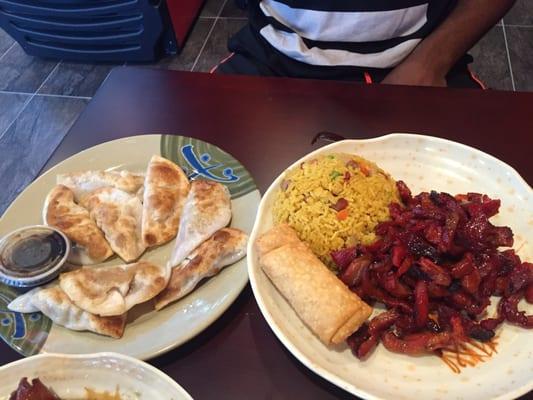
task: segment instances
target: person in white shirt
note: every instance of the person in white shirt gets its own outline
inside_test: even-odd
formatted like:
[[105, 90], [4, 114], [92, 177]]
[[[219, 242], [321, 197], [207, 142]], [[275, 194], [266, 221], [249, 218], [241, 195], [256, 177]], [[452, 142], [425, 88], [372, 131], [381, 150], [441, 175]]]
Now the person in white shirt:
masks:
[[473, 59], [465, 53], [513, 6], [515, 0], [249, 0], [249, 23], [229, 41], [228, 47], [232, 53], [215, 68], [217, 73], [292, 77], [322, 79], [335, 79], [410, 85], [435, 86], [479, 87], [479, 83], [470, 73], [468, 65]]

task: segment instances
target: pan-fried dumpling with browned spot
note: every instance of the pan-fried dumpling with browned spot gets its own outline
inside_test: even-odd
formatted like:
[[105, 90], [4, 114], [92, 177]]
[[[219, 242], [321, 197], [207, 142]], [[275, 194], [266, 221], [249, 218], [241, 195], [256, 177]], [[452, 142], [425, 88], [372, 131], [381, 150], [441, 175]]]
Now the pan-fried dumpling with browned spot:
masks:
[[68, 258], [69, 262], [80, 265], [86, 265], [100, 263], [113, 255], [113, 251], [107, 242], [102, 232], [91, 218], [88, 211], [74, 202], [74, 196], [72, 191], [67, 187], [63, 185], [56, 185], [49, 193], [46, 198], [43, 210], [43, 219], [45, 224], [61, 230], [72, 242], [73, 246], [70, 254]]
[[164, 290], [156, 297], [155, 308], [158, 310], [190, 293], [198, 284], [202, 279], [214, 276], [226, 266], [233, 264], [246, 255], [246, 245], [248, 237], [245, 233], [237, 229], [231, 228], [225, 228], [218, 231], [210, 238], [199, 246], [178, 266], [172, 269], [171, 276], [168, 284]]
[[129, 171], [124, 170], [120, 171], [89, 171], [70, 173], [57, 175], [56, 180], [58, 184], [64, 185], [71, 189], [74, 193], [74, 198], [77, 203], [81, 203], [86, 196], [98, 189], [105, 187], [112, 187], [137, 196], [142, 200], [142, 196], [144, 181], [144, 174], [140, 173], [133, 173]]
[[61, 288], [77, 306], [91, 313], [103, 316], [114, 316], [123, 314], [137, 304], [145, 302], [151, 299], [161, 292], [167, 285], [170, 274], [170, 270], [143, 260], [137, 263], [115, 266], [93, 267], [86, 267], [70, 272], [61, 274], [59, 279]]
[[147, 169], [144, 187], [143, 215], [142, 220], [142, 236], [146, 246], [154, 246], [164, 244], [175, 237], [178, 230], [180, 218], [187, 195], [189, 191], [190, 185], [187, 177], [180, 167], [174, 163], [162, 157], [155, 155], [151, 159]]
[[179, 228], [171, 258], [168, 263], [170, 267], [174, 267], [180, 264], [192, 251], [216, 232], [229, 224], [232, 215], [230, 194], [227, 187], [217, 182], [204, 180], [196, 180], [191, 183], [191, 187], [184, 206]]
[[86, 197], [83, 205], [89, 210], [91, 216], [96, 222], [98, 226], [104, 233], [106, 239], [115, 253], [117, 253], [124, 261], [129, 262], [133, 261], [140, 257], [146, 247], [142, 239], [141, 229], [142, 209], [142, 204], [138, 197], [118, 189], [109, 187], [96, 190]]
[[11, 311], [28, 313], [40, 311], [58, 325], [60, 325], [72, 330], [81, 331], [91, 331], [99, 334], [116, 338], [121, 338], [125, 330], [126, 318], [126, 314], [110, 317], [103, 317], [92, 314], [83, 310], [75, 305], [59, 286], [50, 286], [44, 288], [38, 287], [20, 296], [11, 302], [8, 307]]

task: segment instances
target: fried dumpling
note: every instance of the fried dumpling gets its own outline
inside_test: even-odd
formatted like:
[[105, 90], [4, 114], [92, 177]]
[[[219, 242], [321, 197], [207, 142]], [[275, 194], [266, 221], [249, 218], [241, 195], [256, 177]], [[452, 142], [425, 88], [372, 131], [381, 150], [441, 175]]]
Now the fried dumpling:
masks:
[[245, 233], [237, 229], [231, 228], [225, 228], [216, 232], [213, 236], [196, 248], [192, 254], [178, 266], [172, 269], [170, 279], [166, 288], [156, 297], [155, 308], [158, 310], [190, 293], [202, 279], [210, 277], [215, 275], [225, 267], [234, 263], [246, 255], [246, 245], [248, 237]]
[[161, 267], [146, 261], [141, 261], [137, 263], [115, 266], [93, 267], [86, 267], [70, 272], [61, 274], [59, 279], [61, 288], [77, 306], [91, 313], [103, 316], [114, 316], [123, 314], [137, 304], [145, 302], [153, 298], [165, 288], [169, 280], [170, 270], [165, 267]]
[[15, 312], [24, 313], [31, 313], [38, 312], [41, 310], [33, 304], [32, 300], [34, 296], [37, 292], [56, 285], [48, 285], [34, 288], [25, 293], [20, 295], [13, 300], [8, 304], [8, 309]]
[[129, 171], [124, 170], [120, 171], [90, 171], [62, 174], [58, 175], [56, 179], [57, 183], [69, 187], [74, 193], [75, 202], [80, 203], [84, 198], [95, 190], [105, 187], [112, 187], [134, 195], [138, 195], [142, 200], [142, 194], [144, 182], [144, 174], [140, 173], [133, 173]]
[[92, 314], [83, 310], [75, 305], [59, 286], [51, 286], [44, 288], [38, 287], [20, 296], [11, 302], [8, 306], [11, 311], [26, 313], [39, 311], [49, 318], [55, 323], [72, 330], [81, 331], [88, 330], [103, 335], [118, 338], [122, 337], [125, 328], [126, 320], [126, 314], [110, 317], [103, 317]]
[[229, 191], [226, 186], [216, 182], [204, 180], [196, 180], [191, 183], [191, 187], [184, 206], [174, 247], [169, 264], [170, 268], [179, 265], [193, 250], [210, 237], [217, 231], [228, 225], [231, 219], [231, 200]]
[[113, 251], [107, 242], [102, 232], [91, 218], [88, 211], [74, 202], [74, 194], [69, 188], [63, 185], [56, 185], [49, 193], [45, 201], [43, 212], [43, 219], [45, 224], [56, 228], [62, 231], [72, 242], [72, 249], [68, 258], [69, 262], [80, 265], [88, 265], [102, 262], [113, 255]]
[[180, 217], [189, 189], [190, 185], [187, 177], [180, 167], [174, 163], [162, 157], [155, 155], [151, 158], [147, 170], [144, 187], [143, 215], [142, 220], [142, 237], [146, 246], [156, 246], [167, 242], [175, 237], [178, 230]]
[[143, 242], [141, 232], [142, 204], [138, 197], [118, 189], [109, 187], [105, 187], [96, 190], [85, 198], [84, 205], [89, 211], [91, 216], [96, 222], [98, 226], [104, 233], [106, 239], [115, 253], [117, 253], [124, 261], [129, 262], [136, 260], [144, 251], [146, 247]]

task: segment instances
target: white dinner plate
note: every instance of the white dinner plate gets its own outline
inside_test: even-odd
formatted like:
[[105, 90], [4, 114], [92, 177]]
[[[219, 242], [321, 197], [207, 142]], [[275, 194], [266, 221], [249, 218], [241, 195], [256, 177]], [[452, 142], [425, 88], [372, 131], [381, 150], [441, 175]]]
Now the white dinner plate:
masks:
[[[276, 192], [283, 178], [283, 173], [272, 184], [263, 197], [248, 247], [248, 272], [255, 297], [263, 314], [273, 331], [290, 352], [311, 370], [354, 395], [369, 399], [479, 400], [496, 399], [512, 399], [533, 389], [533, 336], [531, 331], [505, 323], [499, 333], [497, 353], [485, 362], [463, 369], [460, 374], [454, 373], [436, 356], [411, 357], [386, 351], [381, 344], [365, 362], [355, 358], [347, 346], [334, 350], [323, 345], [300, 320], [290, 306], [274, 287], [259, 266], [253, 242], [273, 225], [272, 206]], [[413, 134], [392, 134], [367, 140], [347, 140], [335, 143], [314, 151], [291, 165], [288, 170], [299, 166], [301, 162], [322, 154], [342, 152], [356, 154], [375, 162], [398, 180], [404, 180], [414, 193], [432, 190], [453, 193], [479, 192], [502, 200], [501, 212], [491, 220], [494, 224], [510, 226], [515, 234], [515, 247], [523, 260], [533, 260], [530, 240], [533, 236], [533, 191], [514, 169], [496, 158], [470, 147], [443, 139]], [[533, 313], [532, 305], [523, 305], [527, 312]]]
[[[124, 336], [120, 339], [114, 339], [87, 332], [72, 331], [54, 324], [40, 313], [22, 314], [10, 312], [6, 305], [19, 294], [19, 290], [0, 284], [0, 335], [13, 348], [26, 356], [39, 353], [66, 353], [79, 354], [101, 352], [116, 352], [142, 359], [154, 357], [172, 349], [192, 338], [214, 322], [232, 303], [247, 283], [246, 259], [225, 268], [217, 275], [207, 280], [189, 295], [157, 312], [152, 310], [151, 303], [140, 305], [130, 310]], [[87, 170], [114, 169], [125, 169], [135, 172], [145, 171], [152, 154], [159, 154], [179, 164], [189, 177], [215, 180], [226, 185], [231, 192], [233, 217], [230, 225], [249, 233], [252, 229], [260, 199], [260, 195], [251, 176], [243, 166], [229, 154], [215, 146], [199, 140], [180, 136], [162, 135], [142, 135], [107, 142], [81, 152], [63, 161], [39, 177], [20, 194], [7, 210], [0, 221], [0, 236], [23, 226], [42, 223], [42, 207], [47, 194], [55, 184], [57, 174]], [[170, 256], [174, 239], [168, 244], [147, 250], [140, 258], [164, 265]], [[112, 265], [123, 263], [117, 256], [103, 264]]]
[[43, 384], [50, 388], [62, 399], [87, 399], [85, 388], [96, 392], [113, 394], [118, 392], [122, 400], [192, 400], [191, 396], [178, 384], [155, 367], [136, 359], [115, 353], [97, 353], [84, 355], [44, 354], [32, 356], [0, 367], [0, 400], [7, 400], [9, 396], [17, 387], [20, 380], [25, 376], [30, 383], [33, 378], [39, 378]]

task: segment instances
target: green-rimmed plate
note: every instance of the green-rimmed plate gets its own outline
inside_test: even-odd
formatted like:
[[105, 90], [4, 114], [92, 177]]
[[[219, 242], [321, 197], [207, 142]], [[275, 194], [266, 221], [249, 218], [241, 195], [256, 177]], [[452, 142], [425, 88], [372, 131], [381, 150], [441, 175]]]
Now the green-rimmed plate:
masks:
[[[51, 323], [49, 319], [40, 314], [20, 314], [9, 311], [6, 305], [20, 293], [15, 289], [0, 284], [0, 333], [5, 342], [25, 356], [53, 352], [82, 354], [100, 352], [116, 352], [142, 359], [154, 357], [179, 346], [199, 333], [212, 323], [231, 305], [248, 281], [245, 258], [221, 271], [218, 275], [206, 281], [188, 296], [158, 312], [153, 311], [150, 305], [140, 305], [129, 312], [126, 330], [122, 339], [112, 339], [88, 332], [78, 332], [69, 330]], [[10, 206], [0, 221], [0, 237], [19, 227], [41, 223], [42, 208], [46, 195], [55, 184], [57, 174], [84, 170], [125, 169], [135, 172], [144, 171], [152, 155], [159, 154], [179, 164], [192, 179], [199, 177], [214, 180], [227, 185], [232, 197], [233, 218], [230, 225], [250, 233], [254, 223], [260, 195], [250, 174], [236, 159], [214, 145], [188, 137], [165, 135], [142, 135], [107, 142], [81, 152], [65, 160], [45, 173], [31, 184]], [[168, 244], [146, 251], [141, 258], [163, 264], [169, 258], [173, 245], [173, 241]], [[121, 260], [116, 257], [104, 264], [120, 264]]]

